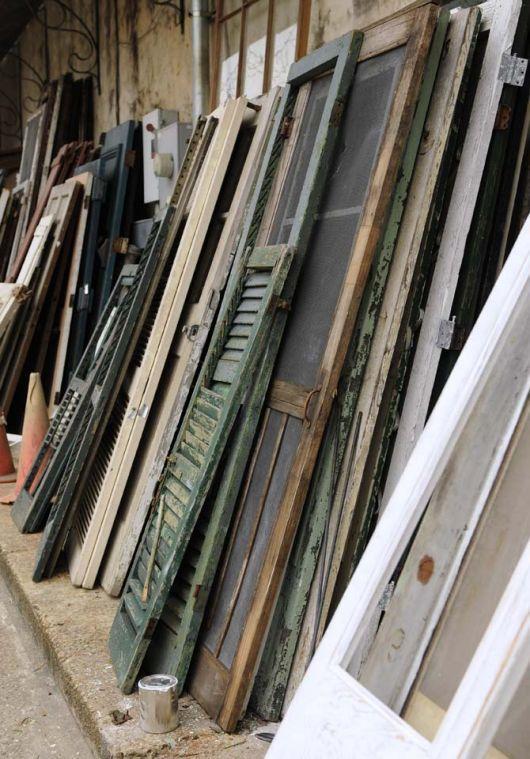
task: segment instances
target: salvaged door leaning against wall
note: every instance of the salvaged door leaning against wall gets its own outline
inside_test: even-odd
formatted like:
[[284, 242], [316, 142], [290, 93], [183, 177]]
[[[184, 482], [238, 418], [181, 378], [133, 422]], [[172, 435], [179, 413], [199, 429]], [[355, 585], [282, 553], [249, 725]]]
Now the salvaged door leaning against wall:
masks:
[[[111, 634], [110, 647], [120, 686], [130, 691], [161, 613], [176, 608], [169, 628], [162, 620], [157, 627], [171, 637], [165, 642], [157, 638], [151, 648], [165, 657], [164, 671], [186, 672], [202, 616], [202, 605], [212, 578], [201, 584], [198, 578], [221, 548], [223, 532], [217, 530], [218, 519], [204, 508], [209, 492], [218, 492], [212, 481], [228, 441], [228, 434], [236, 419], [230, 410], [230, 427], [219, 440], [222, 420], [206, 435], [201, 429], [206, 466], [199, 457], [200, 469], [193, 477], [182, 469], [182, 442], [188, 434], [187, 425], [204, 416], [195, 405], [201, 402], [202, 385], [210, 383], [211, 366], [222, 348], [221, 372], [235, 385], [241, 401], [245, 400], [251, 387], [259, 402], [254, 415], [244, 414], [238, 409], [239, 423], [251, 437], [256, 428], [282, 331], [277, 324], [284, 324], [314, 221], [314, 210], [319, 204], [342, 115], [341, 104], [350, 86], [361, 41], [360, 34], [348, 34], [293, 67], [284, 93], [240, 243], [233, 272], [234, 283], [229, 287], [202, 372], [198, 379], [189, 408], [166, 468], [156, 506], [157, 512], [165, 508], [160, 530], [168, 526], [166, 546], [158, 546], [158, 530], [154, 531], [155, 509], [137, 554]], [[223, 315], [230, 306], [231, 290], [246, 289], [247, 276], [241, 268], [250, 255], [250, 261], [259, 249], [272, 262], [283, 248], [295, 253], [285, 285], [278, 288], [259, 353], [252, 356], [252, 375], [246, 367], [246, 377], [241, 377], [241, 367], [248, 364], [247, 347], [250, 325], [257, 324], [259, 302], [268, 293], [270, 274], [262, 273], [243, 297], [236, 322]], [[282, 177], [284, 166], [279, 160], [285, 140], [297, 126], [291, 115], [307, 100], [304, 112], [310, 126], [306, 140], [297, 145], [294, 158], [290, 187], [292, 216], [283, 230], [282, 215], [279, 223], [265, 241], [267, 245], [251, 251], [261, 225], [271, 223], [270, 209], [265, 209], [274, 176]], [[233, 475], [235, 479], [242, 476], [250, 447], [234, 444], [233, 438], [227, 450], [238, 458], [240, 472]], [[167, 501], [176, 498], [185, 504], [170, 527]], [[237, 492], [231, 498], [222, 498], [221, 508], [226, 514]], [[327, 71], [334, 73], [318, 79], [311, 99], [311, 80]], [[153, 566], [153, 591], [147, 568]], [[216, 461], [209, 462], [214, 441]], [[287, 210], [280, 196], [279, 207], [284, 214]], [[154, 545], [155, 564], [148, 560]], [[279, 200], [273, 195], [270, 205], [275, 208]], [[186, 582], [182, 584], [180, 572], [186, 575]], [[164, 556], [164, 550], [172, 557], [168, 562]], [[221, 413], [226, 416], [226, 400]], [[263, 365], [268, 375], [263, 378]], [[173, 598], [175, 588], [180, 595]], [[190, 439], [197, 437], [197, 429]], [[229, 339], [224, 349], [226, 334]]]
[[[229, 547], [203, 637], [190, 686], [191, 691], [225, 730], [233, 730], [246, 706], [270, 618], [302, 508], [372, 260], [382, 237], [411, 123], [432, 38], [437, 23], [437, 10], [429, 6], [366, 33], [350, 97], [343, 104], [343, 127], [326, 190], [286, 328], [258, 438], [237, 510]], [[285, 203], [285, 213], [279, 224], [290, 225], [289, 206]], [[207, 684], [214, 679], [219, 686], [214, 694]]]

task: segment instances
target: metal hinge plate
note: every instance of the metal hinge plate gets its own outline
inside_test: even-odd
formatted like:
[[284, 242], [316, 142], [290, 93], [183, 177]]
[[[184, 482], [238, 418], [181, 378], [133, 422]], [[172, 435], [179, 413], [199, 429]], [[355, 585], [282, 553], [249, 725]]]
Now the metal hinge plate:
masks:
[[456, 325], [455, 318], [454, 316], [451, 320], [442, 320], [440, 323], [438, 335], [436, 342], [436, 346], [444, 350], [461, 350], [465, 342], [466, 336], [466, 330]]
[[120, 254], [124, 255], [128, 253], [129, 242], [128, 238], [122, 237], [117, 237], [113, 242], [112, 249], [116, 254]]
[[286, 116], [283, 120], [281, 125], [280, 132], [281, 137], [287, 139], [291, 136], [294, 120], [293, 116]]
[[505, 52], [502, 56], [498, 77], [500, 81], [506, 84], [522, 87], [524, 83], [528, 63], [528, 59], [522, 58]]
[[78, 292], [77, 305], [78, 310], [80, 311], [88, 309], [90, 305], [90, 289], [89, 285], [85, 283], [81, 287]]
[[124, 163], [126, 167], [130, 168], [134, 168], [136, 161], [136, 151], [131, 149], [126, 152], [124, 158]]

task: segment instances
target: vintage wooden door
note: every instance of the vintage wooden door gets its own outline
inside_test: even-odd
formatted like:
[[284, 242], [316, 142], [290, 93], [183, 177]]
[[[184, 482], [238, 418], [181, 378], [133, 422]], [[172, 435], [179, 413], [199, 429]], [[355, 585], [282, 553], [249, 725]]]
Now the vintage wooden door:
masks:
[[[348, 35], [300, 62], [291, 69], [284, 98], [296, 102], [291, 118], [284, 121], [292, 149], [284, 151], [277, 175], [278, 181], [263, 222], [259, 237], [269, 244], [288, 243], [295, 248], [295, 269], [289, 277], [284, 298], [289, 304], [298, 284], [298, 277], [308, 250], [308, 241], [316, 219], [315, 211], [322, 196], [334, 146], [338, 138], [344, 110], [342, 106], [350, 86], [360, 45], [360, 37]], [[195, 644], [205, 603], [228, 525], [236, 494], [236, 490], [219, 494], [219, 504], [211, 509], [213, 497], [202, 511], [200, 521], [189, 543], [185, 560], [176, 578], [149, 653], [147, 667], [177, 672], [179, 681], [183, 684]], [[237, 422], [237, 431], [230, 441], [229, 457], [222, 478], [229, 474], [230, 483], [240, 482], [256, 430], [288, 310], [282, 309], [275, 317], [274, 328], [260, 364], [259, 374], [253, 382], [251, 396], [257, 400], [246, 404]], [[185, 575], [189, 584], [197, 592], [189, 592], [182, 580]], [[177, 617], [173, 612], [174, 608], [181, 609]]]
[[[404, 16], [398, 29], [391, 24], [384, 31], [380, 27], [376, 38], [365, 37], [350, 97], [343, 103], [343, 124], [323, 203], [319, 208], [309, 251], [286, 327], [253, 457], [243, 486], [229, 546], [203, 642], [191, 684], [192, 690], [225, 729], [232, 731], [245, 708], [281, 580], [309, 484], [310, 478], [373, 257], [382, 241], [395, 181], [403, 156], [420, 87], [419, 70], [424, 70], [437, 16], [432, 7]], [[212, 668], [220, 684], [215, 697], [205, 684], [212, 679]], [[375, 40], [384, 40], [383, 51]]]

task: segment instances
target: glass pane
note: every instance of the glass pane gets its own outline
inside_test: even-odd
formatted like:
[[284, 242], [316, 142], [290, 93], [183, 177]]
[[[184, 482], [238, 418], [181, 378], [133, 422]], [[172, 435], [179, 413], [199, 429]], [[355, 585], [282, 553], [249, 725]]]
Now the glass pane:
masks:
[[298, 3], [292, 0], [288, 2], [279, 2], [275, 3], [274, 16], [272, 50], [271, 86], [281, 85], [285, 84], [290, 66], [294, 60], [295, 56], [297, 29]]
[[221, 61], [219, 87], [219, 105], [224, 104], [228, 98], [236, 96], [237, 84], [237, 78], [239, 55], [239, 46], [241, 14], [238, 14], [230, 19], [222, 23], [220, 28], [221, 42], [221, 53], [220, 57]]
[[263, 83], [266, 47], [266, 38], [268, 7], [268, 3], [261, 0], [248, 8], [246, 18], [246, 54], [243, 93], [249, 98], [256, 97], [263, 93]]

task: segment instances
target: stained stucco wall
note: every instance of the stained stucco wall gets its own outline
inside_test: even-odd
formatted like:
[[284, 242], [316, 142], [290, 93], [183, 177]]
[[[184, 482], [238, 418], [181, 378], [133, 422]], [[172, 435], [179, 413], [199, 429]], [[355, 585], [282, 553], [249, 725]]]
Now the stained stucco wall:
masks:
[[[184, 36], [180, 30], [177, 16], [173, 9], [157, 5], [151, 0], [69, 0], [72, 9], [84, 17], [92, 2], [99, 2], [101, 59], [101, 94], [95, 95], [95, 135], [128, 118], [139, 118], [154, 107], [177, 108], [185, 120], [191, 117], [191, 47], [189, 18], [186, 18]], [[309, 39], [309, 50], [314, 49], [351, 29], [371, 25], [383, 16], [391, 15], [403, 8], [418, 4], [418, 0], [313, 0]], [[68, 70], [68, 61], [73, 51], [85, 56], [88, 48], [79, 35], [49, 31], [50, 78], [56, 78]], [[32, 20], [20, 40], [20, 54], [39, 70], [44, 70], [44, 40], [43, 31], [37, 20]], [[22, 81], [22, 97], [35, 92], [30, 83]], [[297, 0], [275, 0], [280, 5], [296, 5]], [[49, 20], [52, 24], [57, 17], [51, 7]], [[115, 10], [118, 14], [118, 34], [116, 34]]]
[[[95, 135], [128, 118], [137, 118], [156, 107], [177, 108], [186, 120], [191, 116], [191, 55], [189, 18], [185, 23], [185, 34], [181, 34], [177, 16], [173, 9], [155, 5], [152, 0], [116, 0], [118, 12], [118, 35], [116, 35], [115, 0], [69, 0], [73, 10], [83, 17], [93, 1], [99, 2], [100, 25], [101, 94], [95, 94]], [[68, 70], [68, 59], [73, 51], [86, 55], [88, 48], [79, 35], [63, 32], [49, 31], [50, 78], [57, 78]], [[42, 29], [37, 21], [33, 19], [25, 30], [20, 43], [21, 55], [40, 70], [44, 64], [44, 39]], [[31, 85], [23, 81], [23, 90], [31, 91]], [[53, 13], [52, 7], [49, 21], [54, 22]]]

